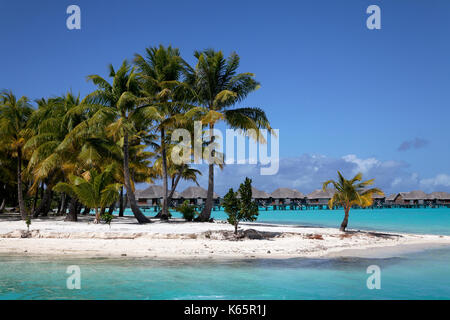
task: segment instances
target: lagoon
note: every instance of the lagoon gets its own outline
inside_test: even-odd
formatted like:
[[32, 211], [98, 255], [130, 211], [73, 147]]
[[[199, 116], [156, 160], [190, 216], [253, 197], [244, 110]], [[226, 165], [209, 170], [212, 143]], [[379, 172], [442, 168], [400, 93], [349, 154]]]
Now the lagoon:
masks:
[[[348, 257], [320, 259], [312, 259], [215, 261], [173, 261], [138, 259], [47, 259], [32, 257], [12, 257], [0, 256], [0, 299], [450, 299], [450, 247], [380, 259]], [[75, 264], [81, 267], [81, 290], [66, 289], [66, 267]], [[381, 290], [368, 290], [366, 283], [369, 276], [366, 272], [368, 265], [378, 265], [381, 270]]]

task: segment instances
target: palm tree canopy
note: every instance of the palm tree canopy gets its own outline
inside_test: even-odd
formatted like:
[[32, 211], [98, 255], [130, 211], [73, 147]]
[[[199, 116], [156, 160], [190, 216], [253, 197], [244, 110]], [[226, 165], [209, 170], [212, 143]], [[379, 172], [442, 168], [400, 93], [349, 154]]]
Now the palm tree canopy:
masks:
[[119, 196], [119, 190], [122, 185], [118, 183], [114, 183], [112, 172], [113, 168], [111, 166], [100, 173], [94, 169], [86, 172], [81, 176], [69, 175], [69, 183], [62, 182], [58, 183], [54, 188], [55, 191], [64, 192], [78, 199], [81, 203], [90, 208], [95, 208], [106, 207], [117, 200]]
[[23, 147], [26, 142], [32, 135], [32, 131], [28, 126], [28, 122], [34, 110], [30, 104], [28, 98], [24, 97], [17, 99], [11, 91], [5, 91], [0, 93], [0, 135], [2, 143], [8, 149], [12, 151], [14, 156], [18, 149]]
[[372, 194], [384, 195], [383, 191], [377, 188], [367, 188], [374, 183], [374, 179], [362, 181], [362, 173], [358, 173], [350, 180], [345, 179], [342, 174], [338, 171], [338, 181], [330, 180], [323, 183], [323, 191], [327, 190], [328, 185], [332, 185], [335, 190], [334, 196], [330, 199], [328, 204], [331, 209], [336, 205], [340, 205], [347, 209], [348, 209], [355, 205], [363, 207], [370, 206], [373, 202]]

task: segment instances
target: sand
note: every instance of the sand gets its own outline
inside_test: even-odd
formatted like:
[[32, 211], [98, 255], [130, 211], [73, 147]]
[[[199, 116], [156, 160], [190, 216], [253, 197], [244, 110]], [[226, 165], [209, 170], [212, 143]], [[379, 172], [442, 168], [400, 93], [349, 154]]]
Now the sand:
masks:
[[92, 224], [92, 217], [84, 217], [78, 222], [65, 222], [62, 217], [33, 220], [28, 234], [25, 223], [15, 218], [5, 219], [3, 216], [0, 220], [0, 254], [40, 255], [49, 256], [118, 257], [170, 259], [196, 259], [205, 258], [209, 259], [274, 258], [321, 257], [346, 255], [367, 256], [372, 252], [382, 254], [388, 252], [398, 253], [403, 247], [405, 250], [424, 249], [436, 246], [450, 246], [450, 236], [406, 234], [400, 233], [385, 233], [354, 230], [344, 233], [334, 228], [326, 228], [283, 225], [272, 225], [260, 223], [242, 223], [240, 231], [246, 233], [247, 237], [236, 239], [233, 235], [233, 227], [223, 222], [205, 223], [186, 222], [179, 220], [168, 222], [155, 221], [150, 224], [138, 225], [132, 217], [115, 218], [110, 226], [103, 224]]

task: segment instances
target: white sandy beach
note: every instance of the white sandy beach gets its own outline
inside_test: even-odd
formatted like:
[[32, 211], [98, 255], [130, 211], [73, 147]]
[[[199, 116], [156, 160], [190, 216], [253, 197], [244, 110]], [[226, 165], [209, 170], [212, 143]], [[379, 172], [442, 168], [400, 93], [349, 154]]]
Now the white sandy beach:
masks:
[[370, 251], [380, 252], [394, 248], [426, 248], [439, 245], [450, 245], [450, 236], [385, 233], [351, 230], [345, 234], [334, 228], [319, 228], [276, 225], [266, 225], [258, 223], [243, 223], [241, 229], [246, 230], [248, 236], [237, 240], [232, 237], [233, 227], [223, 222], [207, 223], [190, 223], [177, 220], [168, 223], [157, 221], [150, 224], [138, 225], [133, 218], [115, 218], [110, 227], [104, 224], [98, 225], [92, 223], [92, 218], [83, 218], [78, 222], [66, 222], [61, 218], [32, 220], [29, 237], [25, 238], [26, 230], [25, 222], [14, 219], [0, 219], [0, 254], [40, 255], [53, 256], [58, 255], [96, 257], [126, 257], [183, 259], [196, 258], [223, 258], [228, 259], [251, 258], [278, 258], [315, 257], [362, 254], [367, 256]]

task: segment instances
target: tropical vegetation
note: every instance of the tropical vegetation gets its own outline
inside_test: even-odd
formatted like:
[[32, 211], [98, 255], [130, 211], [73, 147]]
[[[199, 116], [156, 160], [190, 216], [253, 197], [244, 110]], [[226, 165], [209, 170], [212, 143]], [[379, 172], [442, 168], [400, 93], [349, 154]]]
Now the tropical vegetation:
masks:
[[[137, 183], [152, 183], [157, 179], [162, 180], [164, 192], [161, 212], [156, 216], [166, 221], [170, 216], [169, 209], [172, 205], [172, 198], [180, 181], [185, 180], [198, 184], [197, 179], [201, 172], [187, 163], [179, 164], [172, 161], [170, 155], [174, 145], [170, 137], [174, 130], [182, 128], [194, 135], [194, 121], [201, 121], [202, 131], [212, 133], [217, 122], [224, 121], [228, 126], [250, 133], [253, 138], [263, 141], [260, 129], [271, 129], [265, 113], [261, 108], [237, 107], [251, 92], [259, 88], [259, 84], [252, 73], [238, 73], [239, 56], [233, 52], [227, 59], [222, 52], [210, 49], [194, 52], [194, 66], [189, 65], [181, 56], [179, 49], [161, 46], [146, 48], [144, 55], [136, 54], [131, 62], [125, 60], [117, 68], [109, 64], [107, 76], [93, 74], [86, 77], [95, 88], [83, 98], [70, 92], [60, 96], [41, 98], [33, 102], [27, 97], [16, 97], [12, 91], [0, 90], [0, 213], [7, 207], [14, 207], [23, 220], [46, 216], [50, 213], [62, 215], [69, 221], [77, 221], [77, 217], [95, 212], [94, 222], [109, 221], [118, 203], [119, 216], [123, 215], [125, 206], [129, 206], [139, 224], [151, 222], [142, 212], [136, 200], [135, 191]], [[198, 215], [197, 220], [206, 221], [210, 219], [214, 188], [214, 166], [223, 167], [223, 163], [212, 161], [208, 158], [209, 171], [208, 197], [202, 212]], [[191, 208], [186, 204], [186, 219], [194, 219]], [[206, 149], [214, 144], [211, 137], [202, 147]]]
[[224, 209], [228, 216], [227, 220], [230, 224], [234, 226], [234, 233], [237, 234], [240, 221], [256, 221], [258, 214], [258, 205], [252, 198], [252, 185], [251, 187], [252, 180], [246, 177], [245, 181], [240, 185], [238, 192], [234, 192], [234, 191], [231, 187], [228, 192], [225, 196], [223, 202]]
[[342, 174], [338, 170], [338, 180], [329, 180], [323, 183], [323, 191], [327, 191], [327, 186], [332, 185], [334, 193], [328, 203], [329, 208], [332, 209], [339, 206], [343, 208], [345, 215], [340, 227], [340, 231], [345, 231], [347, 227], [348, 223], [350, 209], [355, 206], [364, 207], [372, 206], [373, 201], [373, 194], [384, 195], [383, 191], [377, 188], [368, 188], [374, 183], [374, 179], [362, 181], [362, 173], [358, 173], [350, 180], [345, 179]]

